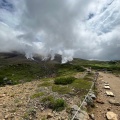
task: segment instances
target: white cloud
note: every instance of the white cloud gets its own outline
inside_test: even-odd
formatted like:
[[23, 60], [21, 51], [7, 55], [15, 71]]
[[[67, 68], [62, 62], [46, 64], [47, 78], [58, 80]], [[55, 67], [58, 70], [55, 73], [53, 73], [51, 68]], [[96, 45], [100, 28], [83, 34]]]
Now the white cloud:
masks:
[[42, 55], [46, 58], [48, 54], [52, 54], [52, 58], [54, 58], [54, 54], [58, 53], [62, 54], [64, 63], [67, 60], [72, 60], [73, 57], [77, 57], [89, 59], [120, 59], [120, 54], [116, 51], [120, 50], [119, 44], [119, 40], [120, 34], [119, 36], [120, 24], [120, 0], [85, 0], [87, 1], [82, 0], [76, 1], [78, 0], [19, 0], [21, 1], [11, 0], [14, 7], [14, 12], [7, 11], [3, 9], [0, 9], [0, 16], [1, 14], [0, 21], [1, 19], [0, 26], [0, 51], [12, 51], [14, 50], [22, 52], [26, 54], [26, 57], [33, 57], [35, 53]]

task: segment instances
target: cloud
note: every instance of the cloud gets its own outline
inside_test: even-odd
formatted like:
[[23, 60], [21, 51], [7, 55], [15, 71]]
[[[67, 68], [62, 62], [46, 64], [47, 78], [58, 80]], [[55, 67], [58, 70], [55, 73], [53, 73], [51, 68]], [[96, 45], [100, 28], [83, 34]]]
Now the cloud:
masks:
[[72, 60], [73, 57], [78, 57], [88, 59], [98, 59], [103, 60], [120, 59], [120, 56], [118, 52], [119, 48], [119, 44], [120, 16], [120, 9], [119, 11], [120, 4], [120, 0], [85, 0], [87, 1], [79, 0], [80, 1], [74, 0], [21, 0], [17, 1], [15, 0], [11, 0], [10, 4], [14, 7], [10, 8], [13, 9], [12, 11], [7, 9], [3, 5], [0, 9], [0, 15], [2, 15], [0, 18], [0, 40], [1, 38], [0, 45], [0, 51], [11, 51], [15, 50], [20, 52], [25, 53], [27, 58], [32, 58], [35, 54], [39, 54], [46, 58], [50, 54], [52, 55], [52, 59], [54, 59], [54, 55], [57, 53], [61, 54], [64, 62], [68, 60]]

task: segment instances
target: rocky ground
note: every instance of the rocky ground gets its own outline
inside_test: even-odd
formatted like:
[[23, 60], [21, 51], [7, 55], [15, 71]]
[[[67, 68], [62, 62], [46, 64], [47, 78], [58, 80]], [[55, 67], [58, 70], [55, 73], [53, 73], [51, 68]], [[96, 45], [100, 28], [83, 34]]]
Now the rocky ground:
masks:
[[[95, 116], [95, 120], [107, 120], [105, 119], [112, 120], [120, 120], [120, 78], [112, 74], [106, 73], [100, 73], [99, 78], [97, 81], [98, 96], [96, 101], [98, 101], [94, 104], [96, 104], [96, 108], [94, 109], [93, 113]], [[114, 95], [114, 97], [110, 96], [107, 96], [106, 91], [111, 91]], [[104, 86], [105, 84], [109, 84], [110, 89], [105, 89]]]
[[[42, 81], [36, 81], [38, 80], [30, 82], [11, 86], [9, 85], [3, 86], [5, 87], [0, 87], [0, 120], [43, 120], [47, 119], [52, 120], [67, 120], [71, 117], [69, 115], [70, 109], [71, 107], [75, 105], [79, 105], [80, 101], [80, 97], [76, 95], [71, 92], [70, 94], [58, 94], [57, 92], [53, 92], [51, 86], [39, 86], [44, 82]], [[39, 92], [44, 94], [46, 96], [52, 95], [53, 96], [56, 98], [62, 98], [67, 104], [68, 105], [65, 110], [64, 110], [60, 112], [56, 112], [49, 109], [42, 104], [39, 99], [41, 98], [35, 98], [33, 99], [34, 95]], [[76, 76], [77, 78], [85, 76], [83, 75], [77, 74]], [[51, 82], [53, 82], [52, 79]]]
[[[44, 82], [39, 80], [29, 82], [12, 86], [8, 86], [0, 87], [0, 120], [47, 120], [45, 119], [54, 120], [67, 120], [71, 119], [70, 110], [72, 110], [71, 114], [75, 114], [79, 108], [80, 102], [80, 98], [79, 96], [72, 93], [68, 94], [58, 94], [57, 92], [53, 92], [51, 86], [39, 86]], [[90, 117], [94, 120], [106, 120], [108, 116], [108, 120], [119, 120], [120, 118], [120, 91], [119, 86], [120, 88], [120, 78], [112, 74], [104, 73], [100, 73], [96, 86], [97, 87], [98, 95], [96, 99], [94, 100], [95, 108], [90, 109], [89, 114], [90, 116], [85, 112], [87, 110], [86, 101], [83, 107], [84, 111], [79, 110], [77, 115], [75, 116], [76, 120], [90, 120], [90, 119]], [[66, 101], [68, 105], [65, 110], [64, 110], [60, 112], [53, 111], [44, 106], [43, 103], [40, 102], [40, 98], [35, 98], [33, 95], [40, 92], [45, 94], [43, 95], [47, 96], [51, 95], [57, 98], [61, 98]], [[80, 74], [78, 73], [74, 76], [77, 78], [85, 77], [86, 73]], [[114, 96], [115, 97], [107, 96], [105, 91], [109, 91], [113, 92]], [[106, 90], [104, 87], [105, 84], [109, 84], [110, 88], [110, 90]], [[112, 114], [114, 118], [110, 119]], [[92, 95], [94, 96], [94, 92]], [[52, 79], [51, 82], [53, 82]]]

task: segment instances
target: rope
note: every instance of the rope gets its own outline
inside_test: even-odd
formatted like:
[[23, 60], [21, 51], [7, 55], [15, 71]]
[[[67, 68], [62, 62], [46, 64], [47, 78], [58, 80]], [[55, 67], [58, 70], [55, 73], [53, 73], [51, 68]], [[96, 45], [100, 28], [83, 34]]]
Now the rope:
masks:
[[98, 74], [95, 79], [94, 80], [94, 81], [91, 86], [91, 87], [88, 92], [86, 96], [80, 106], [76, 113], [74, 115], [72, 119], [70, 120], [74, 120], [79, 111], [83, 105], [83, 104], [86, 100], [94, 85], [96, 80], [97, 80]]

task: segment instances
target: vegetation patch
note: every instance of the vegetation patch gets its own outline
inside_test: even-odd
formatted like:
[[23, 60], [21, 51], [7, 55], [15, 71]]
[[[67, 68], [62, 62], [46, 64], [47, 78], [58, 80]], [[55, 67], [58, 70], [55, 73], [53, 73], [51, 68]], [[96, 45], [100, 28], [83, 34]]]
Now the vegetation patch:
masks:
[[38, 85], [38, 87], [44, 86], [47, 87], [52, 85], [52, 83], [50, 82], [44, 81], [46, 82], [42, 82], [44, 83]]
[[65, 85], [73, 83], [76, 78], [72, 77], [60, 77], [62, 78], [58, 78], [54, 80], [54, 83], [58, 85]]
[[45, 94], [43, 92], [39, 92], [34, 94], [31, 96], [31, 99], [37, 98], [43, 96]]
[[75, 87], [73, 88], [79, 91], [80, 90], [85, 90], [90, 89], [92, 83], [89, 81], [88, 81], [81, 79], [77, 79], [70, 85], [73, 87]]
[[66, 86], [53, 85], [52, 87], [52, 91], [55, 92], [59, 93], [60, 94], [67, 94], [71, 92], [71, 91], [70, 87]]
[[41, 100], [44, 104], [45, 106], [53, 110], [60, 111], [64, 110], [66, 106], [66, 104], [64, 100], [62, 99], [56, 99], [52, 96], [47, 96], [41, 99], [43, 100]]

